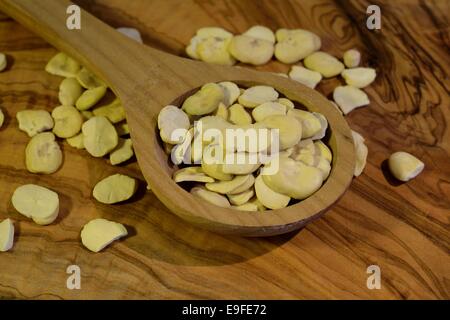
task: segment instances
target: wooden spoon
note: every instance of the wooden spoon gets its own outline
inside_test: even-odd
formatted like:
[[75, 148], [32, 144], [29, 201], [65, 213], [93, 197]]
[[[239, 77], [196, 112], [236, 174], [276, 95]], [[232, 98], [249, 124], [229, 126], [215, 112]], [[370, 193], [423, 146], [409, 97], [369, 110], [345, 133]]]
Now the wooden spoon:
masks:
[[[84, 11], [81, 11], [81, 30], [70, 30], [66, 27], [67, 9], [71, 3], [65, 0], [32, 1], [28, 0], [0, 0], [0, 9], [45, 39], [57, 48], [71, 56], [105, 80], [124, 105], [134, 147], [142, 173], [155, 194], [173, 213], [194, 224], [217, 232], [248, 236], [267, 236], [285, 233], [299, 228], [318, 217], [342, 196], [352, 180], [354, 167], [354, 149], [350, 130], [344, 118], [327, 99], [317, 92], [298, 83], [273, 74], [254, 71], [244, 68], [213, 65], [174, 56], [140, 44], [128, 38]], [[282, 209], [264, 212], [248, 212], [218, 207], [195, 197], [175, 183], [171, 177], [176, 167], [171, 165], [161, 146], [157, 129], [157, 117], [160, 110], [167, 104], [181, 104], [185, 97], [204, 84], [210, 82], [234, 81], [243, 86], [262, 84], [272, 86], [290, 99], [297, 101], [312, 111], [320, 112], [328, 119], [330, 132], [328, 144], [334, 153], [331, 174], [320, 190], [308, 198], [296, 204]]]

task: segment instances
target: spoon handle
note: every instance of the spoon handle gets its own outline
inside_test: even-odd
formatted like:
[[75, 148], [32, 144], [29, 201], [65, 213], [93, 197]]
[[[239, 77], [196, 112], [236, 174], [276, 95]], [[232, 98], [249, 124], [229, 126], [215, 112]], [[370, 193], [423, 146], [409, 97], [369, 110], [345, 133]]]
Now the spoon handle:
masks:
[[[68, 11], [69, 6], [73, 5], [69, 0], [44, 0], [40, 1], [28, 0], [0, 0], [0, 9], [29, 29], [40, 36], [60, 50], [66, 53], [97, 74], [112, 87], [129, 83], [130, 74], [134, 80], [139, 80], [139, 75], [146, 76], [142, 74], [142, 66], [139, 66], [139, 57], [142, 57], [142, 50], [149, 57], [155, 58], [146, 60], [147, 67], [157, 68], [159, 57], [165, 54], [155, 49], [145, 47], [121, 34], [86, 11], [80, 9], [81, 28], [70, 30], [67, 26], [67, 20], [71, 15]], [[151, 60], [155, 61], [153, 67], [148, 65]]]

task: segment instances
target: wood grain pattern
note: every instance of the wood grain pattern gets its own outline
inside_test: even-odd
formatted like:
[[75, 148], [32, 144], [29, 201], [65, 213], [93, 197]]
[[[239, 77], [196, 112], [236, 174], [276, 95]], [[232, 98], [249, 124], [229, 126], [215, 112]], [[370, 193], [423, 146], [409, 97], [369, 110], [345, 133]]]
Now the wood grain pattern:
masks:
[[[362, 51], [364, 64], [376, 67], [378, 74], [377, 81], [366, 90], [371, 100], [371, 106], [352, 112], [347, 118], [351, 127], [364, 135], [369, 149], [368, 165], [363, 175], [354, 180], [348, 192], [325, 216], [298, 232], [267, 239], [250, 239], [218, 235], [192, 227], [173, 215], [142, 185], [135, 201], [112, 207], [99, 204], [91, 200], [90, 187], [103, 176], [120, 171], [143, 180], [135, 163], [118, 168], [64, 145], [65, 165], [53, 176], [37, 176], [26, 173], [22, 153], [29, 138], [17, 129], [16, 112], [23, 109], [41, 107], [50, 110], [57, 105], [57, 90], [60, 80], [45, 73], [42, 68], [55, 51], [46, 43], [5, 16], [0, 19], [0, 51], [7, 53], [11, 66], [7, 72], [0, 74], [0, 104], [7, 114], [6, 124], [0, 132], [0, 219], [12, 217], [19, 231], [13, 251], [0, 255], [0, 296], [26, 298], [328, 298], [449, 299], [449, 256], [450, 166], [448, 50], [449, 44], [448, 1], [415, 1], [379, 2], [382, 12], [382, 29], [378, 32], [365, 30], [365, 1], [142, 1], [97, 0], [81, 2], [91, 12], [113, 26], [135, 26], [143, 32], [145, 42], [168, 52], [182, 54], [183, 48], [198, 27], [218, 24], [238, 34], [257, 22], [272, 27], [302, 27], [313, 30], [322, 37], [324, 50], [339, 56], [347, 49], [356, 47]], [[9, 200], [16, 186], [31, 182], [52, 186], [61, 192], [63, 206], [56, 224], [43, 228], [35, 225], [14, 212]], [[99, 254], [91, 254], [79, 244], [79, 227], [94, 217], [105, 217], [125, 223], [133, 231], [131, 236]], [[397, 185], [381, 167], [389, 154], [400, 149], [413, 153], [424, 161], [426, 168], [420, 176], [406, 184]], [[77, 263], [82, 269], [82, 290], [66, 290], [66, 267]], [[382, 272], [382, 290], [368, 290], [366, 269], [369, 264], [378, 264]], [[341, 79], [322, 81], [318, 90], [328, 96]], [[274, 61], [260, 69], [286, 72], [288, 67]], [[141, 234], [150, 239], [142, 242]]]

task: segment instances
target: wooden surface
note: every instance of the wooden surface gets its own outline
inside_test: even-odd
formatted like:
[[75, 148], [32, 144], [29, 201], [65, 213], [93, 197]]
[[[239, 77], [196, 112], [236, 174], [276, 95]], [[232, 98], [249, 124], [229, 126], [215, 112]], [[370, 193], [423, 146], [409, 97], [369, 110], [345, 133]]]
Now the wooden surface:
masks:
[[[196, 29], [210, 25], [220, 25], [237, 34], [258, 23], [271, 27], [302, 27], [313, 30], [321, 36], [324, 50], [339, 56], [347, 49], [356, 47], [362, 51], [364, 64], [376, 67], [378, 74], [377, 81], [366, 90], [371, 100], [369, 107], [352, 112], [347, 118], [351, 127], [365, 136], [369, 151], [368, 164], [363, 175], [354, 180], [348, 192], [328, 213], [299, 232], [265, 239], [251, 239], [217, 235], [191, 226], [169, 212], [142, 183], [134, 200], [114, 207], [94, 202], [90, 194], [93, 185], [103, 177], [116, 172], [126, 173], [143, 180], [135, 162], [119, 168], [110, 166], [104, 160], [91, 157], [64, 144], [65, 163], [61, 170], [50, 176], [31, 175], [25, 170], [23, 153], [28, 137], [17, 129], [16, 112], [26, 108], [52, 108], [57, 105], [57, 91], [60, 78], [45, 74], [43, 67], [56, 50], [6, 16], [0, 16], [0, 52], [6, 52], [11, 67], [0, 75], [0, 104], [8, 117], [0, 133], [0, 219], [10, 217], [16, 221], [16, 242], [12, 251], [0, 254], [0, 297], [21, 298], [268, 298], [278, 299], [332, 298], [449, 299], [449, 257], [450, 165], [448, 51], [449, 44], [448, 1], [399, 1], [394, 4], [381, 3], [382, 30], [375, 32], [365, 29], [365, 10], [367, 3], [363, 1], [167, 1], [108, 1], [80, 2], [90, 11], [111, 25], [137, 27], [143, 34], [144, 42], [171, 53], [180, 54]], [[38, 183], [59, 190], [62, 205], [60, 217], [51, 226], [39, 227], [14, 211], [10, 202], [12, 191], [23, 183]], [[90, 219], [102, 217], [126, 223], [132, 235], [99, 254], [90, 253], [80, 245], [79, 236], [80, 227]], [[392, 151], [409, 151], [425, 161], [425, 170], [418, 178], [406, 184], [397, 184], [384, 170], [384, 162]], [[81, 267], [81, 290], [68, 290], [66, 268], [73, 263]], [[368, 290], [366, 268], [373, 263], [381, 267], [381, 290]], [[318, 90], [328, 96], [341, 80], [331, 79], [322, 82]], [[287, 72], [288, 66], [273, 62], [259, 69]]]

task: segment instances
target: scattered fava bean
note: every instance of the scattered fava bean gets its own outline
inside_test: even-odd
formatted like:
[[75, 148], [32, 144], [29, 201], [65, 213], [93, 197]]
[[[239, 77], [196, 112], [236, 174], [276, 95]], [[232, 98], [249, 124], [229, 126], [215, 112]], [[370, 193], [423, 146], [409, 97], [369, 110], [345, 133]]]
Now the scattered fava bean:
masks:
[[8, 251], [13, 247], [14, 239], [14, 226], [13, 222], [9, 219], [4, 219], [0, 224], [0, 252], [4, 252]]
[[143, 41], [140, 33], [137, 29], [133, 28], [123, 27], [119, 27], [121, 28], [116, 28], [117, 31], [134, 40], [138, 42], [139, 43], [143, 44]]
[[242, 192], [242, 189], [246, 190], [253, 185], [254, 181], [253, 175], [250, 174], [246, 175], [241, 175], [235, 176], [232, 180], [228, 181], [222, 181], [207, 183], [205, 185], [206, 189], [217, 193], [224, 194], [236, 194]]
[[97, 157], [102, 157], [107, 154], [111, 151], [117, 146], [118, 142], [118, 136], [116, 131], [113, 125], [109, 121], [106, 117], [96, 116], [86, 121], [82, 126], [83, 141], [85, 148], [92, 156]]
[[374, 81], [376, 77], [376, 73], [375, 69], [371, 68], [365, 68], [359, 67], [357, 68], [347, 69], [342, 71], [341, 75], [346, 80], [346, 84], [358, 88], [363, 88], [369, 85]]
[[323, 77], [328, 78], [333, 77], [339, 75], [343, 71], [345, 67], [343, 63], [333, 56], [327, 53], [319, 51], [310, 55], [305, 58], [304, 63], [305, 67], [311, 70], [319, 72]]
[[177, 130], [188, 130], [190, 126], [190, 122], [188, 116], [184, 111], [177, 107], [172, 105], [168, 105], [161, 110], [158, 116], [158, 127], [160, 130], [160, 135], [162, 140], [167, 143], [174, 144], [181, 143], [177, 134]]
[[367, 94], [363, 91], [355, 87], [346, 85], [348, 86], [339, 86], [335, 88], [333, 94], [333, 98], [336, 103], [345, 115], [346, 115], [356, 108], [362, 107], [370, 104]]
[[214, 83], [206, 84], [198, 91], [193, 95], [187, 98], [182, 105], [182, 109], [187, 113], [191, 115], [203, 115], [208, 114], [216, 110], [220, 102], [224, 100], [224, 95], [223, 91], [219, 85]]
[[27, 170], [32, 173], [37, 173], [50, 174], [56, 172], [60, 167], [62, 163], [62, 153], [58, 144], [55, 140], [55, 135], [50, 132], [44, 132], [33, 136], [27, 145], [25, 151], [25, 157]]
[[277, 91], [273, 88], [269, 86], [265, 86], [261, 85], [262, 86], [254, 86], [247, 89], [239, 96], [238, 100], [239, 104], [245, 107], [252, 108], [256, 107], [266, 102], [269, 102], [277, 100], [279, 95]]
[[250, 114], [246, 111], [242, 105], [238, 104], [235, 104], [228, 108], [229, 116], [228, 120], [232, 123], [238, 125], [247, 125], [252, 123], [252, 119]]
[[79, 111], [73, 106], [60, 106], [55, 108], [52, 112], [52, 116], [54, 120], [53, 132], [57, 137], [64, 138], [70, 138], [76, 135], [80, 132], [83, 121], [83, 118]]
[[414, 156], [406, 152], [400, 151], [392, 154], [389, 158], [388, 163], [390, 171], [394, 177], [401, 181], [405, 182], [410, 180], [414, 178], [421, 173], [424, 168], [424, 163]]
[[121, 102], [118, 98], [116, 98], [110, 103], [106, 105], [97, 107], [92, 111], [95, 117], [96, 116], [103, 116], [107, 117], [110, 122], [114, 124], [118, 123], [126, 119], [125, 112]]
[[7, 59], [5, 54], [4, 53], [0, 53], [0, 72], [4, 71], [6, 69], [7, 65]]
[[75, 104], [78, 110], [82, 111], [90, 109], [92, 107], [100, 101], [106, 93], [107, 89], [105, 86], [96, 87], [96, 88], [85, 90], [77, 100]]
[[286, 207], [288, 205], [291, 198], [283, 194], [277, 192], [268, 187], [264, 181], [262, 176], [260, 174], [255, 181], [255, 189], [256, 195], [259, 201], [266, 207], [272, 209], [278, 209]]
[[48, 225], [55, 221], [59, 213], [59, 197], [57, 193], [42, 186], [31, 184], [19, 186], [13, 193], [11, 201], [14, 208], [21, 214], [31, 219], [36, 223], [40, 225]]
[[258, 211], [258, 206], [254, 203], [249, 202], [238, 206], [232, 206], [232, 208], [237, 210], [244, 211]]
[[79, 83], [75, 78], [65, 78], [61, 83], [59, 87], [59, 93], [58, 95], [60, 103], [64, 106], [74, 106], [76, 102], [83, 92], [83, 89]]
[[107, 87], [107, 85], [100, 79], [94, 74], [91, 71], [84, 67], [82, 67], [76, 75], [76, 78], [80, 84], [80, 85], [86, 89], [94, 89], [100, 87]]
[[98, 182], [95, 186], [93, 190], [93, 197], [98, 201], [102, 203], [109, 204], [113, 204], [121, 202], [129, 199], [133, 196], [137, 189], [137, 183], [135, 179], [125, 175], [119, 174], [114, 174]]
[[124, 136], [130, 134], [128, 123], [125, 122], [115, 123], [115, 128], [119, 137], [122, 136]]
[[67, 138], [66, 141], [70, 146], [75, 148], [78, 149], [84, 149], [84, 138], [82, 133], [78, 133], [80, 134], [74, 136], [70, 138]]
[[275, 46], [275, 57], [280, 61], [287, 64], [296, 63], [321, 48], [321, 40], [317, 35], [309, 31], [301, 29], [287, 30], [289, 29], [279, 29], [276, 33], [277, 44]]
[[214, 115], [220, 117], [225, 120], [228, 120], [229, 116], [229, 111], [225, 104], [221, 102], [222, 103], [219, 103], [218, 107], [214, 113]]
[[223, 104], [227, 107], [231, 106], [232, 104], [236, 102], [241, 93], [240, 92], [239, 88], [235, 83], [228, 81], [224, 81], [217, 84], [222, 88], [224, 97], [223, 100]]
[[44, 110], [22, 110], [24, 111], [19, 111], [16, 115], [17, 120], [19, 124], [19, 129], [27, 133], [30, 138], [41, 132], [52, 129], [54, 125], [53, 119], [50, 114], [50, 113]]
[[345, 52], [343, 56], [344, 63], [347, 68], [352, 68], [356, 67], [360, 64], [361, 56], [360, 52], [358, 50], [354, 49], [350, 49]]
[[273, 44], [275, 44], [276, 38], [275, 40], [275, 35], [272, 30], [264, 26], [258, 25], [257, 25], [250, 28], [245, 32], [244, 31], [243, 35], [263, 40], [267, 41]]
[[45, 68], [45, 71], [51, 74], [64, 77], [76, 77], [76, 76], [80, 69], [80, 64], [76, 61], [62, 52], [60, 52], [50, 59]]
[[286, 115], [286, 106], [280, 103], [276, 102], [265, 102], [252, 110], [252, 115], [255, 120], [255, 121], [259, 122], [270, 116], [279, 115]]
[[224, 39], [228, 39], [234, 36], [231, 33], [222, 28], [218, 27], [205, 27], [207, 28], [202, 28], [198, 30], [195, 36], [190, 40], [190, 44], [186, 47], [186, 52], [191, 58], [199, 60], [200, 58], [198, 51], [198, 45], [202, 42], [210, 38]]
[[253, 188], [250, 188], [240, 193], [234, 194], [227, 194], [229, 201], [232, 205], [236, 205], [237, 206], [242, 205], [246, 203], [253, 197], [255, 193]]
[[196, 51], [199, 58], [201, 60], [208, 63], [223, 65], [231, 66], [235, 64], [236, 62], [235, 58], [230, 54], [229, 49], [232, 39], [228, 38], [227, 39], [214, 37], [210, 37], [202, 40], [196, 46]]
[[306, 86], [310, 88], [314, 89], [318, 83], [322, 80], [322, 75], [318, 72], [309, 70], [303, 67], [299, 66], [292, 66], [290, 73], [289, 71], [289, 76], [291, 79], [301, 83]]
[[1, 107], [0, 110], [0, 128], [1, 128], [4, 122], [5, 117], [3, 113]]
[[245, 35], [239, 35], [232, 38], [229, 45], [229, 51], [233, 57], [239, 61], [250, 64], [255, 65], [261, 65], [266, 63], [272, 58], [274, 51], [274, 44], [266, 40], [260, 39]]
[[126, 228], [122, 224], [104, 219], [95, 219], [90, 221], [82, 228], [80, 237], [83, 245], [91, 251], [96, 253], [102, 250], [113, 242], [121, 238], [126, 236], [128, 233]]
[[323, 180], [323, 176], [322, 171], [314, 167], [305, 165], [301, 162], [285, 157], [281, 157], [278, 159], [279, 163], [279, 169], [275, 174], [262, 176], [264, 181], [269, 188], [277, 192], [291, 197], [295, 199], [304, 199], [308, 197], [318, 190], [322, 184]]
[[352, 130], [352, 134], [355, 148], [355, 154], [356, 158], [355, 161], [355, 165], [354, 176], [359, 176], [363, 171], [365, 167], [367, 159], [368, 151], [368, 149], [364, 142], [366, 140], [357, 132]]
[[191, 189], [190, 193], [212, 204], [216, 205], [220, 207], [230, 207], [230, 203], [226, 197], [222, 195], [212, 191], [210, 191], [202, 187], [195, 187]]
[[195, 167], [189, 167], [178, 170], [173, 174], [173, 177], [174, 181], [178, 183], [187, 181], [196, 182], [211, 183], [215, 181], [214, 178], [213, 178], [209, 176], [204, 173], [201, 167], [193, 166]]
[[125, 139], [119, 138], [119, 141], [117, 147], [110, 153], [110, 157], [109, 157], [111, 165], [117, 165], [126, 161], [133, 157], [134, 153], [132, 145], [132, 140], [130, 139]]

